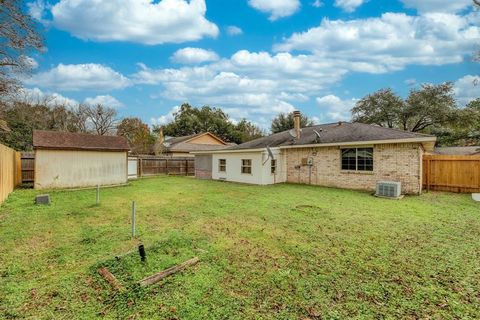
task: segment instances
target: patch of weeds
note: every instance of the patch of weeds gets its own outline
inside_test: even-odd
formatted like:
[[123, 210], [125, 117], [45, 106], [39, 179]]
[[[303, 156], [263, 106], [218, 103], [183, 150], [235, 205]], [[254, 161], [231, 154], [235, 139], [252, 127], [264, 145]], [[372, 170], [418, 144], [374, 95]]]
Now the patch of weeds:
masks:
[[312, 215], [321, 214], [327, 214], [331, 213], [327, 210], [318, 206], [312, 205], [297, 205], [291, 210], [294, 211], [300, 212]]
[[[204, 249], [207, 246], [201, 240], [190, 238], [177, 233], [171, 233], [169, 237], [152, 245], [145, 248], [147, 260], [142, 262], [136, 247], [130, 252], [122, 256], [118, 256], [96, 264], [91, 268], [91, 272], [98, 278], [98, 268], [105, 267], [130, 291], [134, 291], [143, 294], [143, 289], [139, 288], [138, 282], [146, 277], [183, 262], [197, 256], [204, 256], [208, 255], [208, 251]], [[198, 244], [203, 244], [201, 249]]]
[[97, 242], [95, 238], [89, 237], [87, 237], [80, 240], [80, 244], [85, 245], [95, 244]]

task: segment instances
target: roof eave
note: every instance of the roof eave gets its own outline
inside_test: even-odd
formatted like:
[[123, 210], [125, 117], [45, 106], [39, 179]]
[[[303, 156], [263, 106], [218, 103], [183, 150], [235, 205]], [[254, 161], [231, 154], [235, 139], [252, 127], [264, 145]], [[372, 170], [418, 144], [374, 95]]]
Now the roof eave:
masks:
[[281, 146], [278, 148], [283, 149], [301, 148], [322, 147], [341, 146], [358, 145], [386, 144], [411, 143], [421, 143], [427, 151], [428, 150], [433, 149], [436, 141], [436, 137], [419, 137], [413, 138], [395, 139], [375, 140], [357, 141], [353, 141], [330, 143], [307, 144], [299, 145], [293, 145]]
[[54, 150], [63, 151], [61, 150], [70, 151], [95, 151], [116, 152], [127, 152], [131, 150], [129, 149], [122, 149], [96, 148], [88, 148], [68, 147], [50, 147], [38, 146], [34, 146], [33, 149], [36, 150]]
[[[249, 153], [262, 152], [266, 150], [266, 147], [261, 147], [261, 148], [241, 149], [235, 149], [231, 150], [225, 149], [219, 150], [203, 151], [189, 152], [192, 154], [200, 154], [198, 155], [205, 154], [213, 154], [232, 153]], [[273, 150], [277, 150], [280, 148], [276, 147], [272, 147], [269, 149]]]
[[[390, 144], [409, 143], [418, 143], [422, 144], [423, 148], [428, 151], [433, 149], [436, 141], [436, 137], [430, 136], [432, 137], [418, 137], [414, 138], [394, 139], [377, 140], [359, 141], [353, 141], [330, 143], [305, 144], [301, 145], [291, 145], [275, 147], [271, 147], [271, 149], [287, 149], [302, 148], [325, 147], [330, 147], [360, 145]], [[206, 151], [190, 152], [193, 154], [204, 154], [225, 153], [260, 152], [266, 150], [266, 146], [261, 148], [244, 149], [224, 150]]]

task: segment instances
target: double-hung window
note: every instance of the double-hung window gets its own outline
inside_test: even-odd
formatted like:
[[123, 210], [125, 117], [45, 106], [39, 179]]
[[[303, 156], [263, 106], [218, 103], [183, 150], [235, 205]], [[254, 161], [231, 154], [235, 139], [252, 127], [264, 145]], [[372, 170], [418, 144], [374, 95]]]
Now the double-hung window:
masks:
[[272, 159], [271, 162], [271, 174], [275, 174], [276, 173], [277, 161], [274, 159]]
[[218, 168], [219, 172], [226, 172], [226, 159], [219, 159]]
[[346, 149], [341, 149], [341, 166], [342, 170], [355, 171], [373, 171], [373, 148], [350, 148]]
[[252, 160], [250, 159], [242, 159], [241, 162], [241, 173], [244, 174], [251, 174], [252, 172]]

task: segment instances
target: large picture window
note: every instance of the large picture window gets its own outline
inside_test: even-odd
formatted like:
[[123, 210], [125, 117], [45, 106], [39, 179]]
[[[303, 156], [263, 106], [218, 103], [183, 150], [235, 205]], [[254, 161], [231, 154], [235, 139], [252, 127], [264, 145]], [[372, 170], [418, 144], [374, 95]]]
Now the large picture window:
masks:
[[373, 171], [373, 148], [350, 148], [346, 149], [341, 149], [341, 162], [342, 170], [359, 171]]
[[244, 174], [251, 174], [252, 172], [252, 160], [250, 159], [242, 159], [241, 173]]

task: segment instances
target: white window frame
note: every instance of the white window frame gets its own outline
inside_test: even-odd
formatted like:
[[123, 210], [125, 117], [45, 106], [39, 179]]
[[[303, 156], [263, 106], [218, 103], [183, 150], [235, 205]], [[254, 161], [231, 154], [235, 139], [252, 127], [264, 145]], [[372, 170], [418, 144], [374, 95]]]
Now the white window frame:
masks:
[[[218, 159], [218, 172], [226, 172], [227, 164], [227, 160], [225, 159]], [[224, 163], [222, 166], [222, 161], [224, 161]], [[223, 171], [222, 169], [223, 166]]]
[[[246, 174], [251, 175], [252, 173], [252, 165], [253, 167], [252, 159], [241, 159], [241, 174]], [[244, 161], [248, 161], [249, 163], [248, 165], [244, 164]], [[249, 169], [248, 172], [244, 172], [244, 169]]]

